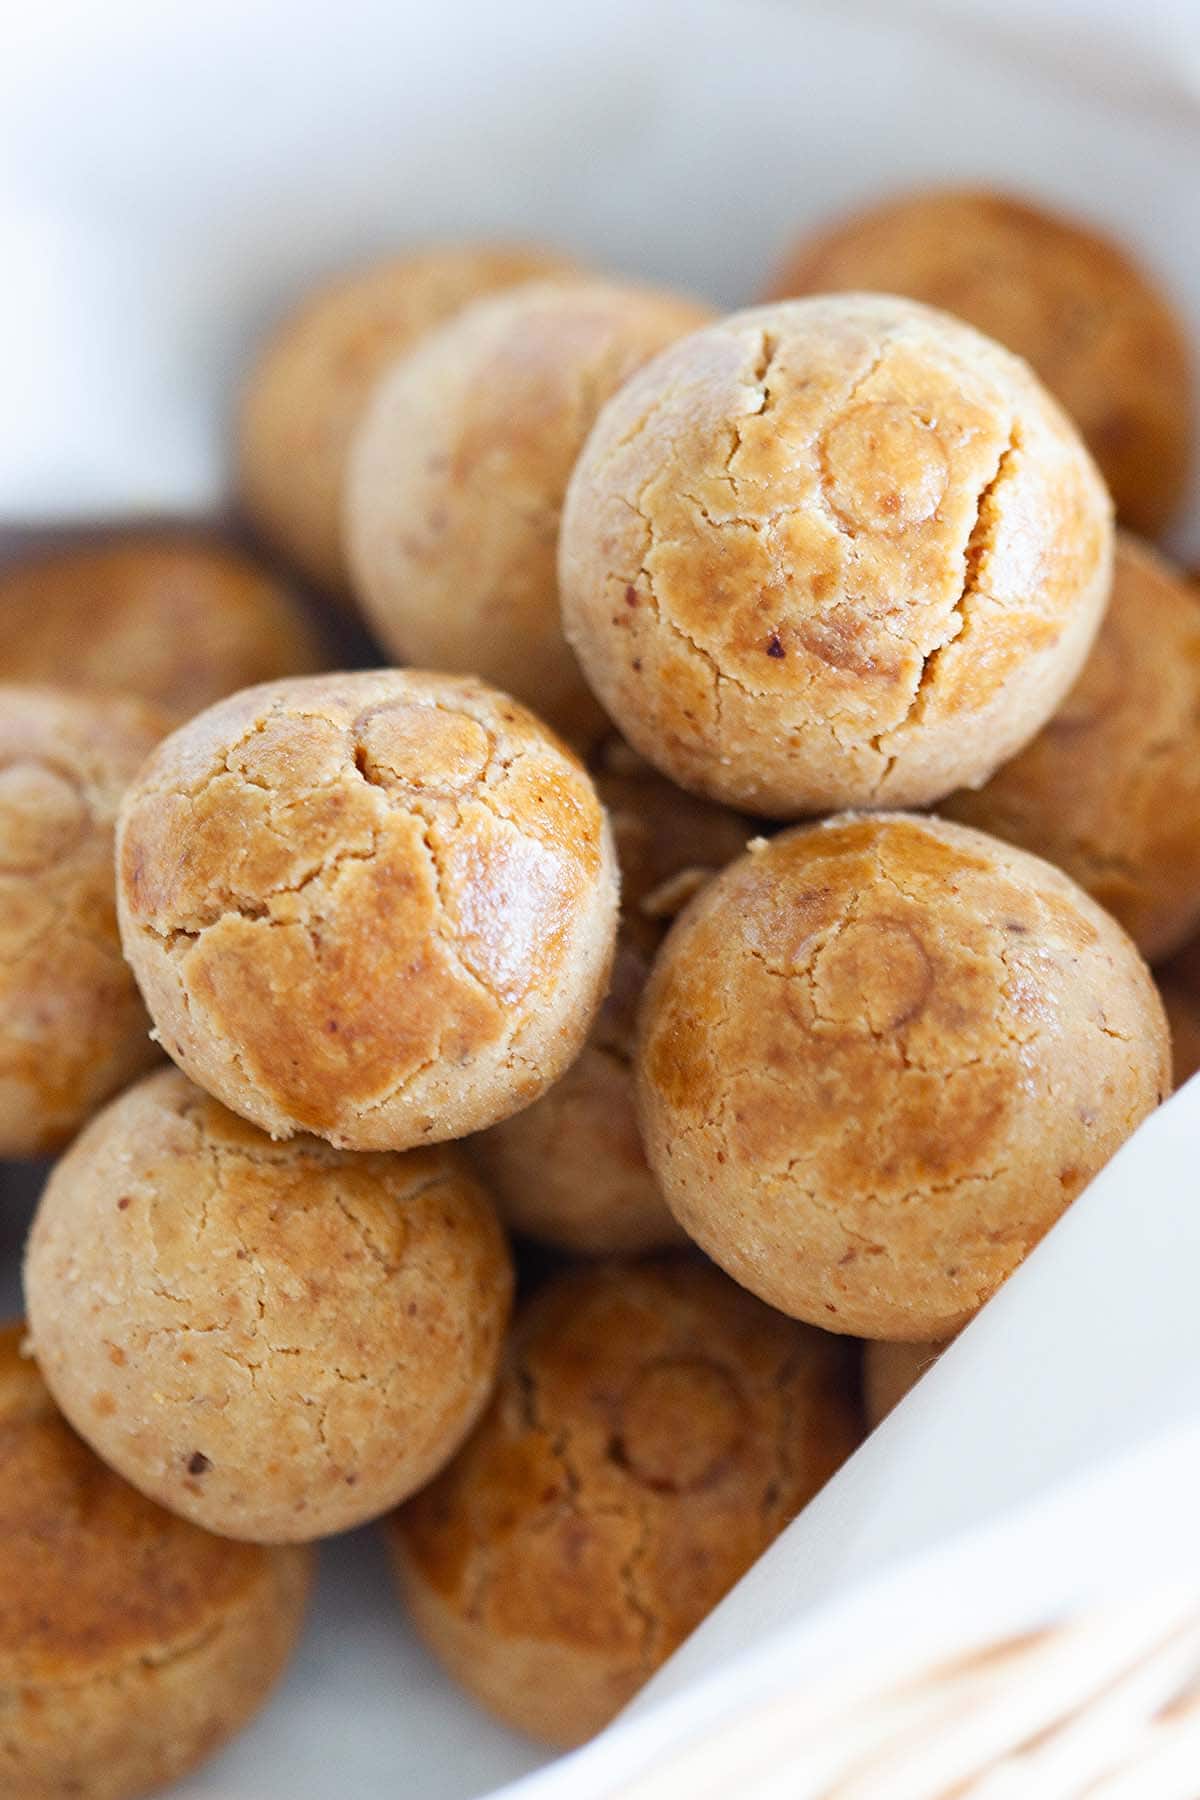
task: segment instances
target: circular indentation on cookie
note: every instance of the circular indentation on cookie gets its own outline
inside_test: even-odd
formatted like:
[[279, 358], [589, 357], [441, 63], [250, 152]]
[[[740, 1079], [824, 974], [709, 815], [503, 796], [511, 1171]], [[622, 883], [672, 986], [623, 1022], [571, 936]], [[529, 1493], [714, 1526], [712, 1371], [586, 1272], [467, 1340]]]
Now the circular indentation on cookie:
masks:
[[380, 786], [458, 793], [467, 790], [482, 777], [489, 758], [489, 738], [483, 727], [467, 715], [438, 706], [401, 702], [372, 710], [357, 719], [354, 730], [357, 741], [356, 763], [365, 778]]
[[66, 775], [40, 762], [19, 760], [0, 768], [0, 870], [11, 873], [32, 873], [46, 870], [64, 859], [89, 829], [88, 807], [77, 785]]
[[825, 486], [830, 505], [847, 527], [885, 535], [910, 529], [934, 515], [945, 492], [950, 474], [947, 456], [934, 425], [908, 406], [897, 402], [867, 402], [855, 407], [827, 428], [821, 444]]
[[659, 1359], [643, 1367], [624, 1399], [612, 1455], [636, 1480], [654, 1491], [679, 1494], [699, 1491], [717, 1480], [736, 1452], [743, 1434], [746, 1402], [739, 1385], [724, 1367], [704, 1357], [685, 1356]]
[[874, 1032], [894, 1031], [916, 1019], [925, 1008], [933, 988], [934, 970], [925, 947], [914, 928], [904, 920], [877, 916], [850, 920], [820, 953], [814, 966], [819, 1016], [841, 1023], [861, 1023], [864, 1019]]

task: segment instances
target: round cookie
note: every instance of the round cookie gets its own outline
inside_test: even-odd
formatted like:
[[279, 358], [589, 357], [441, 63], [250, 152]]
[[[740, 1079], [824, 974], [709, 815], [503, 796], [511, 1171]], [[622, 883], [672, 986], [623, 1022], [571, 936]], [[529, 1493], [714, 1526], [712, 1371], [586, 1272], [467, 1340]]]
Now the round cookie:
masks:
[[1200, 1070], [1200, 996], [1193, 985], [1182, 979], [1169, 970], [1159, 972], [1158, 985], [1170, 1029], [1175, 1087], [1179, 1088]]
[[1113, 493], [1119, 516], [1133, 528], [1155, 536], [1182, 501], [1192, 450], [1194, 423], [1193, 369], [1183, 325], [1155, 283], [1123, 250], [1091, 228], [999, 192], [951, 189], [923, 191], [882, 202], [810, 236], [799, 244], [770, 287], [769, 299], [853, 288], [901, 293], [954, 313], [1025, 358], [1077, 423]]
[[311, 1574], [311, 1553], [298, 1548], [268, 1549], [219, 1540], [153, 1505], [104, 1467], [58, 1416], [33, 1364], [20, 1356], [21, 1326], [0, 1327], [0, 1717], [0, 1796], [8, 1800], [124, 1800], [163, 1789], [216, 1751], [257, 1713], [285, 1666], [300, 1631]]
[[424, 667], [475, 672], [529, 704], [573, 742], [587, 744], [608, 726], [562, 636], [556, 563], [560, 513], [570, 473], [602, 403], [655, 352], [714, 317], [710, 308], [645, 288], [579, 281], [527, 285], [463, 310], [400, 360], [376, 391], [352, 449], [345, 491], [345, 539], [355, 590], [374, 633], [397, 661]]
[[690, 892], [744, 849], [749, 831], [740, 816], [681, 792], [642, 764], [623, 773], [598, 773], [595, 783], [610, 817], [622, 876], [622, 915], [610, 989], [583, 1052], [542, 1099], [470, 1141], [470, 1149], [507, 1223], [516, 1230], [576, 1254], [635, 1253], [678, 1244], [684, 1235], [665, 1205], [645, 1159], [635, 1112], [632, 1065], [636, 1011], [651, 965], [671, 915]]
[[1070, 695], [1037, 737], [978, 790], [953, 794], [938, 810], [1032, 851], [1066, 870], [1125, 927], [1148, 960], [1156, 961], [1174, 950], [1200, 926], [1200, 603], [1187, 580], [1147, 547], [1124, 533], [1118, 537], [1111, 602], [1091, 653]]
[[124, 690], [154, 702], [180, 722], [219, 699], [254, 682], [317, 670], [323, 659], [318, 638], [295, 599], [251, 558], [214, 538], [193, 531], [127, 531], [15, 563], [0, 570], [0, 679]]
[[262, 536], [316, 584], [338, 595], [348, 588], [341, 539], [342, 488], [349, 445], [376, 384], [392, 362], [426, 332], [481, 295], [528, 281], [572, 273], [573, 265], [548, 250], [471, 243], [440, 246], [351, 271], [317, 289], [276, 327], [259, 351], [243, 389], [237, 425], [238, 488], [243, 508]]
[[66, 1416], [109, 1465], [151, 1498], [212, 1531], [260, 1542], [304, 1541], [347, 1529], [396, 1505], [439, 1470], [474, 1424], [492, 1389], [511, 1301], [512, 1275], [506, 1245], [487, 1196], [452, 1150], [356, 1156], [307, 1137], [276, 1144], [193, 1086], [179, 1071], [165, 1068], [122, 1095], [84, 1131], [50, 1176], [31, 1233], [24, 1272], [29, 1329], [44, 1377]]
[[867, 1426], [872, 1430], [893, 1410], [937, 1359], [945, 1346], [940, 1344], [875, 1341], [864, 1344], [863, 1385]]
[[637, 1069], [639, 1107], [648, 1160], [684, 1229], [731, 1275], [779, 1309], [841, 1333], [907, 1341], [947, 1340], [973, 1315], [1171, 1087], [1167, 1025], [1150, 975], [1122, 929], [1059, 869], [956, 823], [896, 814], [846, 817], [761, 842], [707, 886], [673, 928], [654, 966], [643, 1005]]
[[533, 716], [505, 696], [470, 678], [388, 670], [312, 678], [251, 689], [199, 716], [165, 742], [126, 797], [118, 839], [118, 901], [124, 945], [166, 1050], [201, 1086], [277, 1138], [305, 1129], [352, 1149], [402, 1149], [479, 1130], [534, 1099], [568, 1066], [584, 1042], [608, 979], [617, 905], [615, 858], [604, 813], [585, 769]]
[[862, 1433], [837, 1341], [774, 1315], [701, 1262], [680, 1257], [639, 1264], [610, 1263], [565, 1273], [544, 1286], [520, 1316], [493, 1406], [454, 1464], [394, 1518], [390, 1536], [399, 1581], [417, 1628], [453, 1676], [506, 1724], [558, 1745], [578, 1744], [609, 1721], [850, 1454]]
[[738, 313], [666, 350], [625, 385], [603, 410], [572, 476], [563, 516], [559, 566], [566, 632], [599, 699], [636, 749], [682, 785], [760, 813], [786, 818], [845, 806], [929, 804], [956, 786], [981, 782], [1048, 719], [1080, 670], [1107, 601], [1111, 553], [1110, 500], [1074, 429], [1021, 362], [960, 322], [909, 301], [843, 294]]
[[138, 699], [0, 684], [0, 1158], [45, 1155], [67, 1140], [97, 1106], [156, 1059], [149, 1020], [120, 948], [114, 902], [114, 825], [121, 794], [166, 728], [167, 720]]

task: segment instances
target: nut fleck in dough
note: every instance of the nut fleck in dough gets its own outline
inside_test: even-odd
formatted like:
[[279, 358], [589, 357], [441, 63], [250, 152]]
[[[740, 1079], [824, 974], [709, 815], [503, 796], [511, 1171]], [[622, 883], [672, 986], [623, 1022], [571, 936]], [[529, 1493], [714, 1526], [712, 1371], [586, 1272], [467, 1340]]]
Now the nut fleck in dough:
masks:
[[636, 749], [683, 785], [761, 813], [786, 817], [850, 805], [927, 804], [958, 785], [979, 783], [1044, 724], [1080, 670], [1108, 596], [1111, 550], [1110, 501], [1075, 431], [1021, 362], [958, 321], [902, 299], [847, 294], [744, 311], [680, 342], [634, 376], [605, 407], [574, 471], [563, 514], [560, 572], [566, 632], [597, 695]]
[[864, 1346], [863, 1385], [867, 1424], [872, 1430], [891, 1412], [940, 1356], [945, 1344], [871, 1341]]
[[453, 1676], [507, 1724], [559, 1745], [577, 1744], [602, 1728], [700, 1621], [852, 1451], [862, 1433], [837, 1341], [774, 1315], [704, 1264], [680, 1257], [641, 1264], [613, 1263], [565, 1273], [541, 1289], [518, 1322], [496, 1398], [478, 1431], [441, 1477], [395, 1517], [391, 1540], [399, 1579], [417, 1627]]
[[30, 1331], [44, 1377], [69, 1420], [107, 1462], [149, 1497], [214, 1532], [264, 1542], [303, 1541], [346, 1529], [399, 1503], [441, 1468], [476, 1421], [493, 1386], [511, 1299], [512, 1274], [504, 1238], [487, 1197], [454, 1153], [444, 1148], [357, 1157], [307, 1137], [278, 1145], [167, 1068], [131, 1089], [94, 1120], [55, 1168], [36, 1214], [24, 1270]]
[[639, 367], [666, 345], [713, 319], [712, 309], [652, 289], [582, 282], [528, 285], [465, 309], [400, 360], [376, 392], [352, 451], [346, 488], [346, 545], [357, 595], [380, 640], [397, 660], [422, 666], [475, 672], [525, 701], [577, 744], [594, 740], [608, 724], [562, 635], [556, 562], [560, 513], [571, 470], [602, 403]]
[[0, 679], [128, 690], [163, 707], [179, 722], [238, 689], [262, 680], [314, 671], [323, 660], [317, 637], [295, 599], [254, 561], [231, 547], [195, 532], [127, 532], [15, 564], [0, 571]]
[[36, 1156], [57, 1149], [107, 1097], [156, 1060], [149, 1020], [120, 948], [114, 902], [114, 825], [121, 794], [166, 728], [167, 720], [141, 701], [111, 695], [91, 696], [52, 689], [3, 685], [0, 689], [0, 1157]]
[[122, 938], [166, 1050], [200, 1085], [277, 1138], [305, 1129], [353, 1149], [400, 1149], [481, 1129], [538, 1096], [578, 1054], [605, 989], [615, 928], [617, 884], [610, 833], [592, 783], [580, 764], [529, 712], [475, 679], [383, 670], [320, 677], [252, 689], [206, 712], [167, 740], [126, 798], [117, 844]]
[[652, 971], [641, 1015], [637, 1092], [647, 1154], [667, 1200], [689, 1234], [735, 1278], [779, 1309], [838, 1331], [902, 1341], [947, 1340], [970, 1318], [1171, 1087], [1167, 1024], [1150, 975], [1123, 930], [1062, 872], [1030, 855], [957, 824], [905, 815], [848, 817], [778, 835], [716, 877], [675, 925]]
[[573, 273], [573, 265], [547, 250], [466, 244], [438, 247], [350, 272], [313, 292], [269, 337], [248, 376], [238, 418], [238, 480], [243, 507], [262, 536], [317, 584], [336, 594], [348, 584], [341, 544], [342, 488], [349, 445], [378, 379], [417, 338], [484, 293], [532, 280]]
[[635, 1014], [654, 956], [680, 898], [743, 851], [749, 831], [739, 815], [681, 792], [643, 765], [637, 773], [599, 773], [595, 782], [608, 810], [622, 874], [622, 915], [611, 986], [583, 1052], [541, 1100], [471, 1141], [470, 1148], [509, 1226], [575, 1254], [632, 1253], [678, 1244], [685, 1237], [663, 1201], [646, 1162], [635, 1112], [632, 1067]]
[[1191, 360], [1180, 320], [1150, 278], [1117, 246], [1091, 229], [1008, 196], [984, 190], [935, 190], [885, 201], [808, 238], [795, 251], [770, 288], [769, 299], [852, 288], [901, 293], [954, 313], [1025, 358], [1079, 426], [1115, 498], [1118, 513], [1132, 528], [1154, 535], [1165, 525], [1183, 497], [1192, 448], [1194, 403]]
[[1200, 603], [1185, 578], [1138, 541], [1123, 534], [1118, 538], [1111, 603], [1088, 660], [1069, 697], [1035, 739], [980, 790], [953, 795], [939, 810], [1030, 850], [1065, 869], [1126, 928], [1146, 957], [1154, 962], [1178, 947], [1200, 926]]
[[0, 1329], [0, 1800], [126, 1800], [160, 1790], [214, 1753], [254, 1716], [275, 1684], [299, 1636], [311, 1574], [311, 1552], [297, 1548], [266, 1549], [222, 1541], [159, 1509], [107, 1470], [59, 1418], [33, 1365], [19, 1356], [20, 1325]]

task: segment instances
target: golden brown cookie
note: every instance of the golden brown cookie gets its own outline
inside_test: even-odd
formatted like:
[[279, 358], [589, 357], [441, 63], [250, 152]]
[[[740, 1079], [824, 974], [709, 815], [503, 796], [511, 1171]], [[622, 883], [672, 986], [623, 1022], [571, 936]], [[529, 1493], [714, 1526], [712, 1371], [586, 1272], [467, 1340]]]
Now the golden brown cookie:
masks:
[[234, 691], [263, 680], [316, 670], [324, 659], [318, 637], [295, 599], [251, 558], [214, 538], [195, 531], [126, 531], [13, 564], [0, 571], [0, 679], [126, 690], [159, 705], [179, 722]]
[[570, 472], [601, 406], [632, 372], [669, 343], [713, 319], [712, 310], [676, 296], [635, 286], [581, 282], [532, 284], [474, 304], [419, 342], [380, 383], [354, 442], [346, 485], [345, 542], [356, 593], [379, 640], [399, 661], [423, 667], [475, 672], [526, 702], [573, 742], [586, 746], [608, 725], [562, 636], [556, 564], [559, 520]]
[[401, 1587], [419, 1631], [453, 1676], [507, 1724], [558, 1745], [578, 1744], [609, 1721], [850, 1454], [862, 1434], [837, 1341], [774, 1315], [702, 1262], [679, 1257], [638, 1264], [614, 1262], [562, 1274], [543, 1287], [520, 1317], [493, 1406], [454, 1464], [393, 1519], [391, 1542]]
[[921, 191], [857, 213], [800, 243], [769, 288], [768, 299], [854, 288], [904, 294], [954, 313], [1026, 359], [1079, 426], [1115, 498], [1118, 513], [1132, 528], [1155, 536], [1182, 500], [1193, 446], [1194, 420], [1193, 367], [1181, 322], [1153, 279], [1119, 247], [1090, 227], [999, 192], [954, 189]]
[[1171, 953], [1200, 926], [1200, 600], [1181, 574], [1138, 541], [1123, 533], [1118, 538], [1111, 603], [1088, 660], [1068, 698], [1038, 736], [976, 792], [966, 790], [950, 797], [938, 810], [1044, 856], [1068, 872], [1123, 925], [1151, 962]]
[[1111, 552], [1110, 500], [1074, 429], [1021, 362], [960, 322], [909, 301], [870, 295], [841, 295], [749, 310], [689, 336], [634, 376], [604, 408], [575, 469], [564, 510], [559, 565], [566, 632], [598, 697], [635, 748], [682, 785], [760, 813], [788, 817], [849, 805], [920, 805], [985, 778], [1043, 725], [1079, 673], [1107, 600]]
[[945, 1346], [941, 1344], [876, 1341], [864, 1344], [863, 1383], [867, 1425], [872, 1429], [882, 1421], [906, 1395], [937, 1359]]
[[665, 1205], [646, 1162], [635, 1113], [632, 1067], [635, 1015], [651, 963], [671, 916], [703, 880], [743, 851], [749, 833], [742, 817], [680, 791], [642, 764], [635, 771], [597, 774], [597, 789], [608, 810], [622, 875], [622, 913], [611, 985], [582, 1054], [539, 1101], [470, 1141], [470, 1149], [508, 1225], [537, 1239], [578, 1254], [635, 1253], [680, 1243], [684, 1235]]
[[311, 1553], [298, 1548], [264, 1549], [217, 1539], [153, 1505], [102, 1465], [59, 1417], [34, 1367], [19, 1355], [21, 1326], [0, 1327], [0, 1800], [126, 1800], [160, 1790], [214, 1753], [257, 1713], [282, 1671], [299, 1636], [311, 1574]]
[[949, 821], [886, 813], [843, 817], [763, 842], [707, 885], [673, 928], [652, 972], [641, 1014], [637, 1091], [646, 1152], [668, 1202], [689, 1234], [735, 1278], [779, 1309], [837, 1331], [904, 1341], [947, 1340], [970, 1318], [1171, 1087], [1167, 1026], [1153, 981], [1125, 932], [1062, 872], [1028, 854]]
[[260, 350], [243, 390], [237, 429], [238, 484], [242, 506], [265, 540], [318, 585], [337, 595], [346, 591], [347, 578], [341, 545], [342, 486], [349, 443], [380, 376], [417, 338], [483, 294], [531, 280], [571, 274], [573, 265], [546, 249], [464, 243], [437, 247], [352, 271], [320, 287], [278, 325]]
[[1158, 985], [1170, 1029], [1175, 1087], [1179, 1088], [1200, 1070], [1200, 995], [1195, 984], [1177, 974], [1170, 967], [1158, 973]]
[[168, 725], [158, 711], [133, 698], [0, 684], [0, 1157], [36, 1156], [58, 1148], [105, 1099], [155, 1060], [149, 1020], [120, 948], [114, 902], [114, 826], [120, 796]]
[[436, 1473], [474, 1425], [492, 1389], [511, 1300], [512, 1274], [505, 1241], [488, 1198], [455, 1153], [446, 1148], [357, 1156], [308, 1137], [278, 1144], [198, 1090], [179, 1071], [166, 1068], [129, 1090], [91, 1123], [50, 1175], [32, 1230], [24, 1271], [30, 1333], [42, 1372], [64, 1414], [106, 1461], [149, 1497], [211, 1531], [260, 1542], [305, 1541], [349, 1528], [395, 1505]]
[[608, 979], [618, 887], [610, 833], [590, 778], [571, 754], [524, 708], [473, 678], [384, 670], [278, 683], [247, 691], [201, 715], [166, 741], [126, 798], [118, 836], [119, 902], [123, 941], [166, 1050], [200, 1085], [277, 1138], [305, 1129], [353, 1149], [395, 1149], [465, 1135], [534, 1100], [568, 1066], [584, 1042]]

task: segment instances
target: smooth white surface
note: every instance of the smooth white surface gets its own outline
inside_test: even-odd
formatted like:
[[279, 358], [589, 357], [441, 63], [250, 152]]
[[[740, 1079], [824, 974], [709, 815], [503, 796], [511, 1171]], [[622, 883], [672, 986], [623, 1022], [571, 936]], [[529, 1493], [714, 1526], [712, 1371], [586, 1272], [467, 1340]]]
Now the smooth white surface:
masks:
[[[803, 5], [793, 0], [609, 0], [603, 7], [475, 0], [431, 7], [373, 0], [294, 8], [275, 0], [212, 0], [202, 10], [47, 0], [8, 21], [0, 76], [0, 392], [0, 518], [16, 521], [211, 507], [223, 493], [228, 399], [257, 329], [313, 275], [353, 257], [422, 237], [479, 231], [544, 236], [609, 266], [693, 287], [731, 305], [751, 297], [791, 235], [831, 211], [894, 186], [945, 178], [997, 180], [1098, 218], [1163, 270], [1200, 340], [1198, 13], [1190, 0], [1130, 8], [1075, 0]], [[1039, 1594], [1023, 1523], [915, 1569], [902, 1558], [1112, 1459], [1123, 1445], [1195, 1416], [1200, 1252], [1195, 1197], [1200, 1089], [1151, 1124], [985, 1314], [654, 1685], [661, 1698], [721, 1664], [720, 1686], [648, 1711], [529, 1790], [583, 1800], [586, 1770], [635, 1765], [657, 1733], [684, 1730], [764, 1680], [764, 1663], [817, 1668], [859, 1651], [865, 1630], [946, 1643], [1027, 1614]], [[462, 1702], [407, 1637], [369, 1537], [328, 1552], [317, 1620], [284, 1693], [250, 1734], [181, 1793], [195, 1800], [465, 1799], [532, 1766], [538, 1755]], [[1108, 1483], [1085, 1484], [1061, 1536], [1036, 1553], [1055, 1569], [1054, 1542], [1073, 1547], [1066, 1591], [1077, 1597], [1109, 1574], [1120, 1505], [1148, 1492], [1135, 1478], [1106, 1512]], [[0, 1287], [12, 1304], [20, 1209], [0, 1175]], [[729, 1657], [808, 1608], [791, 1644], [736, 1668]], [[846, 1584], [883, 1568], [885, 1587], [844, 1597]], [[1195, 1489], [1162, 1497], [1175, 1526]]]

